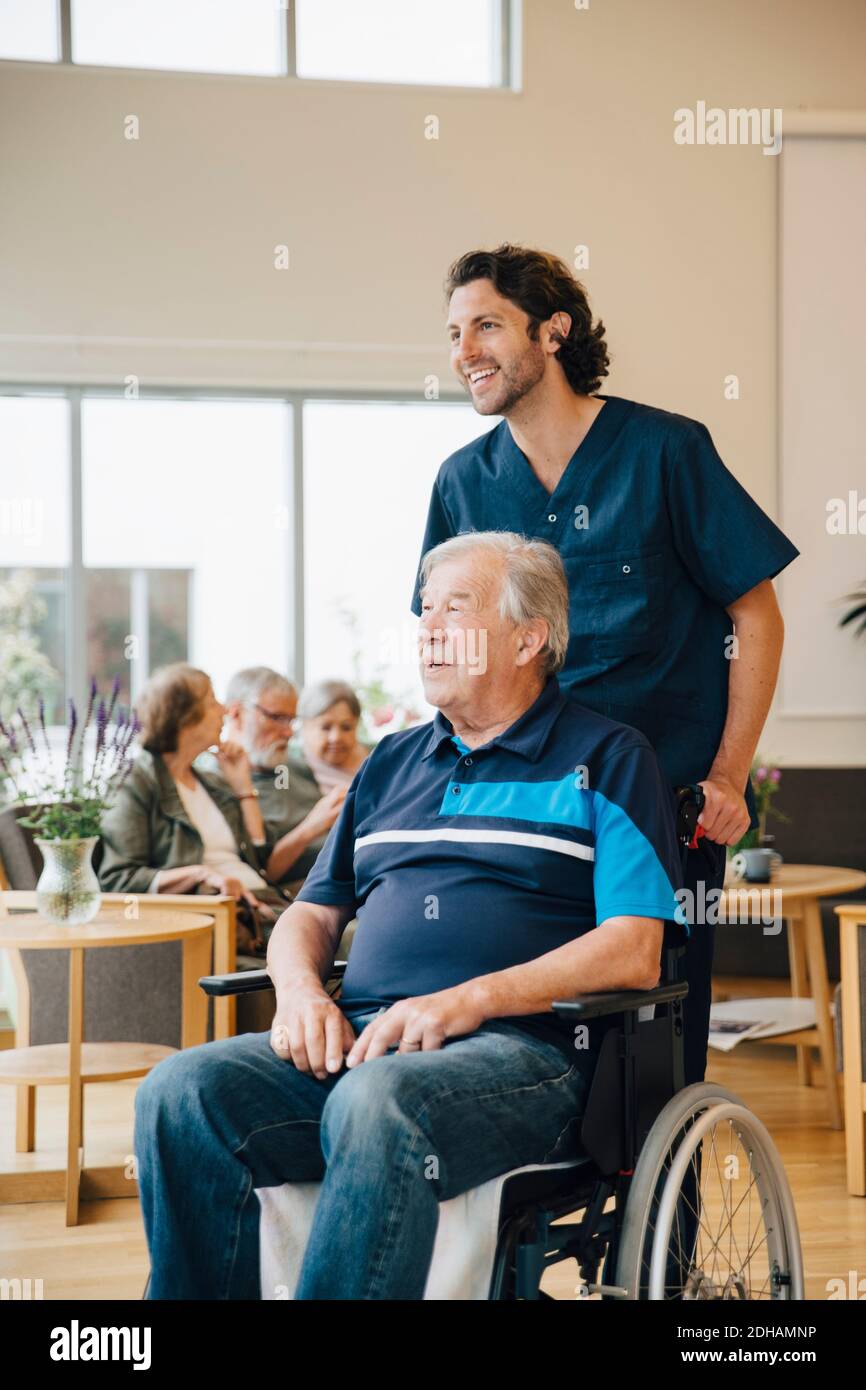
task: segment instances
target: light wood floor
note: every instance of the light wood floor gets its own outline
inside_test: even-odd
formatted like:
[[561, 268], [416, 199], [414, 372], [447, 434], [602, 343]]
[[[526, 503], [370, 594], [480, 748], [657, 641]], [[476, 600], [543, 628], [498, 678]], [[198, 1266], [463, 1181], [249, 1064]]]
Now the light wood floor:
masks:
[[[729, 1087], [766, 1123], [778, 1146], [792, 1187], [801, 1229], [808, 1298], [826, 1299], [828, 1278], [848, 1279], [850, 1269], [866, 1276], [866, 1199], [848, 1197], [845, 1182], [844, 1134], [827, 1128], [823, 1089], [799, 1087], [793, 1049], [745, 1042], [728, 1056], [711, 1051], [708, 1078]], [[148, 1262], [138, 1202], [132, 1199], [84, 1202], [80, 1226], [65, 1228], [61, 1203], [15, 1204], [0, 1208], [0, 1277], [42, 1279], [45, 1299], [140, 1299], [146, 1279]], [[134, 1095], [137, 1081], [88, 1086], [85, 1111], [86, 1159], [88, 1166], [125, 1163], [131, 1151]], [[0, 1171], [64, 1167], [65, 1160], [66, 1091], [60, 1087], [43, 1088], [38, 1097], [37, 1152], [25, 1156], [14, 1152], [14, 1091], [0, 1086]], [[548, 1272], [544, 1287], [563, 1300], [575, 1297], [576, 1271], [572, 1261]], [[759, 988], [745, 988], [745, 981], [737, 981], [737, 994], [788, 992], [783, 982], [762, 981]]]

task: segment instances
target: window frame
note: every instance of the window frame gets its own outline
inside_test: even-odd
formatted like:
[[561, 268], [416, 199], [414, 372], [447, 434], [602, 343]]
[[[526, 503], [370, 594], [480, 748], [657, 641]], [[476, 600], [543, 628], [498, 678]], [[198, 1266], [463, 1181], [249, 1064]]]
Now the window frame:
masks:
[[[412, 404], [434, 409], [443, 404], [468, 404], [466, 395], [450, 385], [433, 401], [426, 401], [416, 390], [389, 388], [332, 388], [179, 387], [139, 386], [136, 399], [203, 401], [279, 401], [292, 408], [289, 456], [285, 459], [290, 515], [288, 532], [292, 601], [288, 614], [287, 646], [289, 671], [300, 686], [306, 679], [305, 633], [306, 576], [304, 550], [304, 403], [308, 402]], [[65, 571], [66, 586], [65, 696], [74, 698], [78, 708], [86, 707], [90, 673], [86, 668], [86, 570], [84, 563], [81, 403], [84, 398], [126, 399], [125, 387], [86, 383], [37, 383], [0, 381], [0, 397], [60, 397], [69, 401], [69, 433], [70, 562]]]
[[522, 89], [523, 51], [523, 0], [492, 0], [496, 5], [496, 28], [492, 37], [498, 51], [498, 81], [491, 84], [475, 85], [384, 82], [361, 79], [302, 77], [297, 72], [296, 12], [294, 0], [287, 0], [283, 10], [286, 19], [282, 30], [281, 71], [277, 74], [255, 74], [224, 72], [206, 72], [177, 68], [155, 68], [81, 64], [73, 61], [71, 5], [75, 0], [57, 0], [59, 21], [60, 55], [57, 61], [0, 58], [0, 66], [8, 64], [27, 67], [74, 68], [88, 73], [105, 72], [134, 75], [179, 76], [204, 79], [264, 82], [292, 82], [323, 86], [378, 90], [421, 91], [468, 93], [499, 93], [519, 95]]

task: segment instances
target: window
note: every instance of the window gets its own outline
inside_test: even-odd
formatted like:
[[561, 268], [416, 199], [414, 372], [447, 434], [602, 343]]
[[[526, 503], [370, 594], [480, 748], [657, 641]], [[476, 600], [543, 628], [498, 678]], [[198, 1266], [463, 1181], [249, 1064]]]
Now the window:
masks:
[[291, 407], [282, 401], [149, 399], [133, 401], [84, 397], [82, 408], [83, 559], [88, 575], [88, 633], [92, 658], [100, 650], [110, 655], [114, 671], [129, 663], [133, 696], [151, 671], [164, 660], [187, 659], [208, 672], [219, 695], [233, 671], [248, 664], [268, 664], [284, 671], [289, 661], [292, 580], [287, 532], [291, 474]]
[[[64, 725], [67, 696], [84, 709], [91, 675], [105, 694], [119, 675], [121, 704], [131, 704], [154, 668], [184, 659], [208, 672], [220, 697], [230, 676], [243, 666], [267, 664], [299, 681], [340, 677], [360, 688], [368, 733], [376, 737], [417, 715], [429, 719], [417, 668], [416, 621], [409, 607], [432, 483], [442, 460], [497, 421], [480, 417], [466, 402], [375, 399], [314, 399], [295, 393], [240, 397], [148, 394], [135, 401], [85, 388], [54, 396], [12, 388], [0, 400], [0, 712], [4, 720], [20, 703], [31, 712], [43, 696], [48, 725]], [[301, 411], [300, 458], [293, 458], [294, 411]], [[63, 732], [56, 726], [51, 739], [62, 748]]]
[[0, 58], [18, 60], [57, 62], [61, 57], [58, 0], [0, 0]]
[[326, 0], [0, 0], [0, 58], [150, 70], [485, 88], [517, 86], [518, 0]]
[[[101, 690], [109, 689], [116, 675], [121, 675], [120, 699], [123, 704], [131, 704], [150, 672], [161, 666], [189, 659], [192, 642], [190, 627], [190, 598], [195, 570], [165, 570], [138, 567], [125, 569], [93, 568], [85, 570], [87, 673], [95, 677]], [[133, 643], [133, 634], [140, 634]]]
[[0, 603], [0, 718], [8, 718], [20, 703], [34, 710], [40, 698], [45, 700], [47, 723], [60, 720], [65, 693], [66, 574], [70, 559], [69, 442], [69, 407], [67, 399], [32, 396], [0, 398]]
[[417, 622], [409, 608], [433, 480], [443, 459], [499, 420], [479, 417], [468, 403], [308, 402], [304, 408], [304, 473], [305, 639], [307, 679], [339, 678], [364, 687], [380, 686], [383, 725], [388, 708], [398, 707], [433, 715], [423, 698], [416, 649]]
[[84, 64], [221, 73], [276, 75], [284, 70], [283, 41], [286, 7], [273, 0], [72, 0], [72, 62]]
[[434, 6], [427, 0], [380, 0], [360, 5], [357, 0], [297, 0], [296, 40], [298, 76], [375, 82], [478, 86], [497, 86], [504, 82], [499, 0], [438, 0]]

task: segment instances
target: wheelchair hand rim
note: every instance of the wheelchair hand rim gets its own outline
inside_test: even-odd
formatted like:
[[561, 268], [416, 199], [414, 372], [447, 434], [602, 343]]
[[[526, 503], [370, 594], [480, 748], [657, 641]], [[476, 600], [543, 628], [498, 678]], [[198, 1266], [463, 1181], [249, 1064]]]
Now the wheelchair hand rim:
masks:
[[768, 1245], [779, 1257], [776, 1262], [784, 1267], [782, 1272], [789, 1277], [787, 1299], [803, 1300], [803, 1277], [798, 1225], [792, 1195], [774, 1141], [761, 1121], [744, 1106], [738, 1103], [723, 1101], [709, 1107], [684, 1134], [667, 1176], [659, 1205], [650, 1261], [648, 1299], [657, 1301], [665, 1299], [665, 1283], [669, 1245], [677, 1204], [686, 1172], [700, 1143], [714, 1126], [724, 1121], [737, 1122], [747, 1134], [757, 1154], [763, 1175], [779, 1217], [779, 1228], [767, 1228]]

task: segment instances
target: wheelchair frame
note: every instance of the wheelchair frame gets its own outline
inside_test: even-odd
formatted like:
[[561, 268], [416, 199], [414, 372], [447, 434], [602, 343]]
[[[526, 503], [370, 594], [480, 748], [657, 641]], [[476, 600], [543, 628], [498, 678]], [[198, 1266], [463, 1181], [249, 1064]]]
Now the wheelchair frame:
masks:
[[[662, 955], [663, 983], [646, 991], [620, 991], [582, 995], [553, 1003], [553, 1011], [578, 1025], [606, 1017], [612, 1021], [602, 1037], [581, 1123], [580, 1142], [583, 1151], [573, 1162], [512, 1174], [503, 1187], [497, 1244], [489, 1295], [492, 1300], [555, 1300], [540, 1287], [544, 1272], [551, 1266], [574, 1257], [581, 1275], [582, 1293], [617, 1299], [629, 1298], [628, 1289], [604, 1280], [604, 1271], [615, 1271], [631, 1183], [644, 1142], [664, 1109], [679, 1093], [712, 1091], [706, 1086], [684, 1087], [683, 1004], [689, 984], [676, 978], [685, 947], [664, 942]], [[803, 1297], [801, 1260], [796, 1217], [782, 1169], [785, 1234], [797, 1241], [791, 1257], [791, 1269], [777, 1272], [771, 1297]], [[202, 978], [199, 983], [206, 993], [217, 997], [252, 992], [273, 986], [266, 969]], [[677, 788], [677, 833], [682, 850], [695, 843], [697, 817], [704, 801], [700, 787]], [[346, 961], [337, 961], [325, 987], [334, 994], [346, 967]], [[719, 1095], [707, 1097], [708, 1105], [737, 1099], [718, 1087]], [[654, 1005], [653, 1018], [640, 1020], [637, 1012]], [[581, 1210], [580, 1221], [564, 1223], [561, 1218]], [[604, 1211], [611, 1197], [614, 1209]], [[604, 1260], [603, 1279], [597, 1273]]]
[[[666, 982], [652, 989], [579, 996], [569, 1001], [554, 1001], [554, 1012], [579, 1024], [605, 1017], [613, 1019], [601, 1042], [581, 1125], [580, 1142], [586, 1156], [573, 1172], [559, 1174], [550, 1196], [541, 1191], [538, 1173], [526, 1174], [540, 1190], [523, 1193], [506, 1185], [490, 1298], [551, 1299], [539, 1286], [546, 1268], [572, 1257], [576, 1260], [586, 1292], [615, 1298], [624, 1294], [612, 1284], [598, 1283], [599, 1264], [614, 1269], [629, 1185], [644, 1139], [664, 1106], [684, 1085], [682, 1002], [689, 986], [676, 980], [677, 964], [685, 948], [667, 946], [664, 952]], [[511, 1244], [515, 1246], [514, 1290], [506, 1292], [507, 1268]], [[639, 1022], [638, 1011], [654, 1004], [664, 1012]], [[582, 1207], [580, 1221], [552, 1224]], [[613, 1211], [603, 1210], [613, 1196]]]
[[[586, 1155], [576, 1172], [551, 1166], [548, 1173], [533, 1172], [512, 1176], [504, 1190], [499, 1239], [491, 1286], [491, 1298], [502, 1298], [505, 1286], [505, 1262], [510, 1243], [515, 1242], [517, 1258], [516, 1299], [546, 1299], [539, 1285], [546, 1267], [574, 1257], [589, 1291], [615, 1292], [596, 1283], [598, 1267], [607, 1252], [615, 1256], [629, 1179], [645, 1136], [665, 1104], [684, 1086], [682, 1001], [689, 986], [674, 979], [682, 947], [666, 947], [664, 954], [668, 981], [648, 991], [624, 991], [581, 996], [553, 1004], [555, 1012], [580, 1024], [606, 1016], [619, 1016], [602, 1039], [582, 1121], [580, 1140]], [[218, 997], [259, 991], [273, 986], [266, 969], [203, 978], [198, 982], [207, 994]], [[651, 1005], [664, 1007], [661, 1016], [638, 1022], [637, 1011]], [[328, 982], [329, 992], [341, 981], [347, 962], [336, 962]], [[554, 1222], [580, 1207], [586, 1207], [581, 1221], [553, 1226]], [[609, 1197], [616, 1197], [614, 1212], [603, 1212]], [[616, 1113], [622, 1118], [619, 1127], [610, 1122]]]

